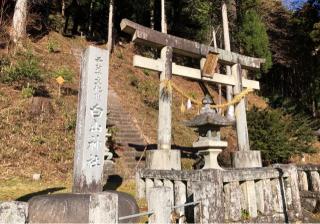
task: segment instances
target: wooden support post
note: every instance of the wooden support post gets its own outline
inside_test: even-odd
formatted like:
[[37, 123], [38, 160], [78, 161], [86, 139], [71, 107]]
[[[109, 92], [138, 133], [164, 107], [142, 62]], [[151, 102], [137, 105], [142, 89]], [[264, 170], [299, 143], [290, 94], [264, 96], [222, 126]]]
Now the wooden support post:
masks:
[[[224, 42], [225, 50], [231, 52], [230, 39], [229, 32], [229, 28], [227, 12], [227, 7], [225, 2], [223, 2], [222, 7], [222, 14], [223, 26]], [[232, 100], [232, 88], [231, 86], [227, 86], [226, 97], [228, 102]], [[229, 105], [227, 112], [227, 116], [231, 117], [232, 119], [235, 115], [234, 114], [234, 107], [232, 104], [230, 107]], [[226, 67], [226, 75], [231, 76], [232, 76], [231, 69], [231, 68], [228, 64]]]
[[165, 150], [171, 150], [171, 132], [172, 126], [171, 122], [172, 116], [171, 106], [172, 102], [172, 91], [170, 87], [166, 81], [171, 80], [172, 74], [172, 47], [164, 47], [161, 51], [161, 57], [163, 64], [163, 70], [160, 75], [160, 79], [159, 106], [158, 129], [158, 149]]

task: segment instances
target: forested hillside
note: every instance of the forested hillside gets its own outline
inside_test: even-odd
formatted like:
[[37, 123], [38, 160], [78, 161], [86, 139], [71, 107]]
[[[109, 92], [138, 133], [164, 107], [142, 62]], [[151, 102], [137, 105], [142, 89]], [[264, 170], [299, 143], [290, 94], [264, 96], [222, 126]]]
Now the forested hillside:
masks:
[[[1, 178], [8, 180], [13, 176], [24, 179], [39, 171], [47, 181], [64, 180], [71, 175], [74, 145], [74, 136], [80, 64], [82, 50], [90, 44], [103, 48], [113, 46], [110, 68], [110, 86], [119, 96], [124, 109], [134, 118], [146, 139], [148, 144], [156, 144], [159, 81], [157, 73], [144, 69], [137, 69], [132, 66], [132, 59], [134, 54], [157, 58], [160, 52], [155, 49], [131, 43], [131, 37], [120, 30], [120, 21], [125, 18], [156, 30], [161, 30], [161, 0], [58, 0], [54, 1], [40, 0], [1, 0], [0, 6], [0, 158], [3, 162], [1, 170], [5, 170]], [[319, 129], [320, 103], [320, 0], [295, 1], [263, 0], [166, 0], [165, 8], [167, 33], [214, 46], [213, 32], [215, 33], [217, 48], [226, 48], [221, 9], [224, 2], [227, 6], [231, 51], [266, 60], [261, 70], [246, 72], [248, 78], [260, 81], [261, 90], [247, 96], [248, 121], [250, 145], [253, 150], [261, 150], [265, 166], [277, 162], [288, 162], [304, 153], [315, 153], [318, 149], [318, 143], [314, 132]], [[182, 122], [197, 115], [199, 108], [195, 106], [184, 114], [179, 110], [185, 99], [174, 93], [173, 102], [173, 144], [180, 147], [190, 147], [197, 134], [187, 127]], [[175, 77], [172, 82], [177, 83], [193, 100], [201, 100], [204, 95], [198, 82]], [[231, 128], [225, 128], [221, 136], [229, 142], [229, 146], [220, 159], [225, 166], [230, 165], [229, 152], [237, 150], [235, 130]], [[174, 55], [174, 63], [198, 68], [200, 63], [190, 58]], [[218, 105], [218, 85], [208, 85], [209, 91]], [[318, 155], [312, 154], [307, 162], [319, 162]], [[226, 88], [222, 87], [222, 103], [226, 98]], [[184, 161], [185, 167], [191, 169], [190, 158]], [[60, 76], [64, 78], [64, 83], [60, 85], [55, 79]], [[225, 74], [227, 69], [220, 65], [220, 73]], [[112, 7], [114, 16], [109, 18]]]

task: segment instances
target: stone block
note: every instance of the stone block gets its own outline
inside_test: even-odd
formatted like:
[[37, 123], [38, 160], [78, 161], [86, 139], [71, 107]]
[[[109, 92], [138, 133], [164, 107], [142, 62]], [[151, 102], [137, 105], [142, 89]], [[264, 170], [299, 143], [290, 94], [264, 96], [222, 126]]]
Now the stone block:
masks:
[[195, 205], [194, 213], [195, 223], [223, 223], [225, 216], [224, 206], [223, 187], [222, 178], [217, 179], [211, 182], [195, 182], [193, 187], [194, 193], [193, 192], [195, 202], [200, 202], [196, 207]]
[[140, 173], [138, 172], [136, 172], [136, 195], [138, 199], [141, 199], [146, 197], [146, 184], [145, 180], [140, 177]]
[[10, 201], [12, 202], [1, 202], [0, 205], [0, 223], [13, 224], [25, 224], [27, 220], [28, 212], [28, 203], [24, 202], [14, 201]]
[[318, 172], [319, 171], [311, 171], [310, 174], [311, 185], [312, 191], [319, 192], [320, 190], [320, 176]]
[[308, 184], [308, 180], [307, 173], [304, 171], [298, 171], [299, 186], [299, 190], [308, 191], [309, 187]]
[[231, 183], [226, 183], [224, 186], [224, 192], [225, 212], [225, 218], [226, 220], [235, 221], [239, 221], [241, 218], [241, 207], [242, 195], [240, 187], [239, 182], [229, 182]]
[[152, 179], [148, 178], [145, 180], [145, 182], [146, 186], [145, 184], [146, 192], [146, 197], [148, 200], [150, 192], [151, 188], [153, 188], [154, 186], [154, 181]]
[[240, 186], [243, 194], [245, 206], [246, 207], [248, 212], [249, 212], [250, 217], [254, 218], [258, 216], [257, 207], [257, 203], [255, 186], [255, 182], [253, 181], [246, 181], [242, 183], [241, 184]]
[[181, 170], [181, 152], [178, 150], [150, 150], [146, 152], [146, 167], [147, 169], [158, 170]]
[[284, 212], [284, 200], [282, 181], [281, 183], [279, 179], [274, 179], [270, 181], [271, 185], [272, 196], [273, 206], [273, 213], [276, 214], [283, 214]]
[[148, 199], [148, 209], [154, 212], [149, 218], [149, 222], [150, 224], [155, 223], [155, 224], [160, 223], [170, 223], [171, 211], [172, 211], [171, 207], [173, 206], [173, 202], [171, 198], [172, 193], [172, 189], [171, 189], [167, 187], [155, 187], [150, 189], [150, 196]]
[[[33, 197], [29, 202], [29, 223], [118, 223], [118, 217], [120, 217], [138, 213], [139, 211], [137, 204], [133, 197], [125, 193], [112, 191], [88, 194], [70, 194], [72, 193], [65, 194], [45, 195]], [[130, 223], [138, 221], [136, 219], [123, 220]]]
[[[186, 183], [185, 183], [182, 181], [175, 181], [174, 184], [174, 199], [175, 205], [180, 205], [186, 203], [187, 199], [187, 188]], [[185, 213], [185, 208], [183, 207], [181, 208], [177, 208], [176, 211], [178, 213], [181, 215], [184, 215]]]
[[255, 151], [252, 150], [248, 151], [237, 151], [232, 153], [232, 163], [234, 168], [249, 168], [262, 167], [261, 152], [259, 151]]

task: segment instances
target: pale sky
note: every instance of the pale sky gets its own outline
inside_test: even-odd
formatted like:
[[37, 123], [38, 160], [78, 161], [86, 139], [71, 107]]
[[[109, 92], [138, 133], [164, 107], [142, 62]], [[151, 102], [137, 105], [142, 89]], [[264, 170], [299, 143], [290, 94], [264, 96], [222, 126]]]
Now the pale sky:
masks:
[[308, 1], [306, 0], [283, 0], [284, 5], [288, 7], [289, 9], [293, 9], [298, 8], [304, 3]]

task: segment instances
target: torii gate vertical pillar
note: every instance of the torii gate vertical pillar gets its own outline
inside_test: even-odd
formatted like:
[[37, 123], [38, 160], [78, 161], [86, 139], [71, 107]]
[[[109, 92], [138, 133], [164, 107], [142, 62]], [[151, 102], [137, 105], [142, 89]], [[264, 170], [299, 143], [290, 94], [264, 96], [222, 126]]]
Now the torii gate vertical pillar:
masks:
[[165, 170], [172, 170], [170, 169], [181, 170], [181, 154], [179, 150], [171, 150], [172, 121], [172, 113], [171, 109], [172, 99], [172, 91], [171, 87], [166, 81], [171, 80], [172, 76], [172, 53], [173, 55], [172, 47], [167, 46], [162, 48], [161, 53], [161, 57], [163, 65], [162, 67], [162, 71], [160, 75], [159, 103], [158, 130], [158, 138], [157, 142], [158, 150], [153, 150], [147, 151], [146, 156], [146, 166], [148, 169]]
[[[262, 167], [261, 155], [260, 151], [256, 151], [250, 150], [249, 138], [248, 133], [247, 122], [245, 102], [245, 99], [242, 99], [235, 107], [236, 127], [237, 131], [238, 147], [239, 151], [234, 152], [232, 155], [232, 163], [234, 168], [245, 168]], [[238, 63], [232, 66], [232, 74], [236, 81], [237, 85], [234, 86], [234, 95], [239, 94], [242, 90], [242, 79], [240, 71], [241, 71], [241, 67]]]

